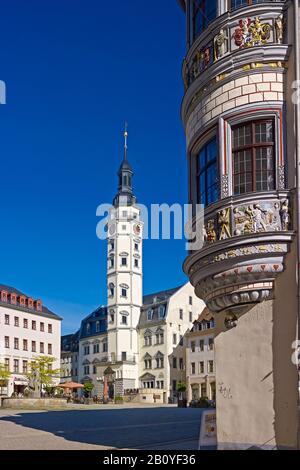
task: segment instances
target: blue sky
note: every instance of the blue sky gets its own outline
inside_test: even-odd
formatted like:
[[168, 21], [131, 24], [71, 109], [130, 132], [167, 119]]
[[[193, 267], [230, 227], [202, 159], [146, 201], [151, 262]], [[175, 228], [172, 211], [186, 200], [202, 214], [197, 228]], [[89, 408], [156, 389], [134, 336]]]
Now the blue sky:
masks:
[[[147, 3], [134, 0], [107, 2], [100, 0], [11, 0], [1, 5], [1, 78], [7, 84], [7, 105], [0, 106], [1, 138], [1, 248], [0, 282], [14, 286], [35, 297], [40, 297], [47, 306], [64, 317], [63, 330], [66, 334], [76, 329], [82, 317], [100, 304], [106, 304], [106, 243], [96, 238], [96, 209], [99, 204], [111, 202], [117, 190], [116, 173], [122, 157], [123, 124], [126, 119], [129, 124], [129, 160], [135, 171], [134, 188], [139, 202], [148, 205], [152, 203], [185, 203], [187, 199], [187, 178], [184, 135], [179, 112], [183, 89], [180, 73], [185, 50], [185, 33], [184, 16], [175, 0], [158, 0]], [[186, 281], [181, 266], [186, 254], [184, 241], [161, 241], [144, 242], [144, 293], [176, 286]]]

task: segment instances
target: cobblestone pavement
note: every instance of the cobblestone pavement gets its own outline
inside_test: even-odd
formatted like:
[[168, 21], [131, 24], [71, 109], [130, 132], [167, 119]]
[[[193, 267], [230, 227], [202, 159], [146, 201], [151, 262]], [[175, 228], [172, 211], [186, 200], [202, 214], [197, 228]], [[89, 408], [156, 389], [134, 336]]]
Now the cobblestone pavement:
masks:
[[201, 409], [181, 409], [171, 406], [122, 405], [118, 406], [86, 406], [70, 405], [67, 410], [46, 411], [14, 410], [0, 410], [0, 450], [89, 450], [122, 449], [169, 450], [197, 450], [198, 442], [201, 414]]

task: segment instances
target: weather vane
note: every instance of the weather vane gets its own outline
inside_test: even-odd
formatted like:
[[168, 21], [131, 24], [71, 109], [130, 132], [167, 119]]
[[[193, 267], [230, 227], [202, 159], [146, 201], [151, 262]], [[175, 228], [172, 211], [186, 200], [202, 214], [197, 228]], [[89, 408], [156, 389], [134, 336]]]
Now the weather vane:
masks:
[[129, 123], [125, 122], [125, 129], [124, 133], [125, 143], [125, 147], [127, 150], [127, 144], [128, 132], [127, 128], [128, 130], [128, 124]]

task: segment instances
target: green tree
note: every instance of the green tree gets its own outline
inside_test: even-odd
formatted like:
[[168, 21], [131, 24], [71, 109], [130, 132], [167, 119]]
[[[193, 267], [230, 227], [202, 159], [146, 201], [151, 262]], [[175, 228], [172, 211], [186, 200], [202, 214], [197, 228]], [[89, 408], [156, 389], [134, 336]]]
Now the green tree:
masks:
[[88, 382], [84, 384], [84, 393], [86, 397], [86, 398], [90, 397], [90, 395], [92, 391], [94, 388], [94, 384], [92, 382]]
[[4, 365], [0, 363], [0, 395], [2, 395], [2, 389], [3, 387], [7, 387], [10, 376], [11, 375], [9, 371], [8, 372]]
[[186, 392], [187, 388], [187, 386], [185, 382], [178, 382], [177, 387], [177, 392], [182, 393]]
[[41, 355], [35, 358], [29, 365], [29, 370], [26, 375], [34, 389], [38, 385], [40, 385], [40, 393], [44, 389], [48, 389], [55, 386], [54, 379], [59, 377], [60, 373], [60, 369], [53, 369], [53, 364], [56, 360], [55, 358]]
[[182, 381], [178, 382], [176, 389], [178, 393], [178, 398], [181, 402], [184, 398], [184, 395], [187, 389], [187, 386], [185, 382], [180, 382]]

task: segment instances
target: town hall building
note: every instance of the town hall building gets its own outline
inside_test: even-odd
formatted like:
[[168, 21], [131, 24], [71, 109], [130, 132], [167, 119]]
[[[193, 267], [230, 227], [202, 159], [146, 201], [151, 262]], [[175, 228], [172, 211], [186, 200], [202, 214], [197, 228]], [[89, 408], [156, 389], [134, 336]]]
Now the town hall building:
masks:
[[[103, 398], [104, 394], [111, 398], [118, 396], [139, 394], [139, 399], [145, 402], [156, 400], [162, 402], [169, 402], [175, 400], [177, 382], [185, 380], [185, 368], [184, 337], [204, 307], [204, 303], [195, 296], [193, 288], [189, 283], [183, 286], [143, 297], [143, 223], [132, 185], [133, 171], [127, 159], [127, 131], [125, 131], [124, 157], [118, 173], [119, 182], [118, 189], [109, 215], [107, 227], [107, 305], [100, 307], [82, 321], [78, 336], [78, 364], [73, 365], [73, 370], [78, 370], [78, 380], [82, 382], [93, 382], [94, 386], [93, 394]], [[73, 341], [70, 337], [61, 339], [63, 343]]]

